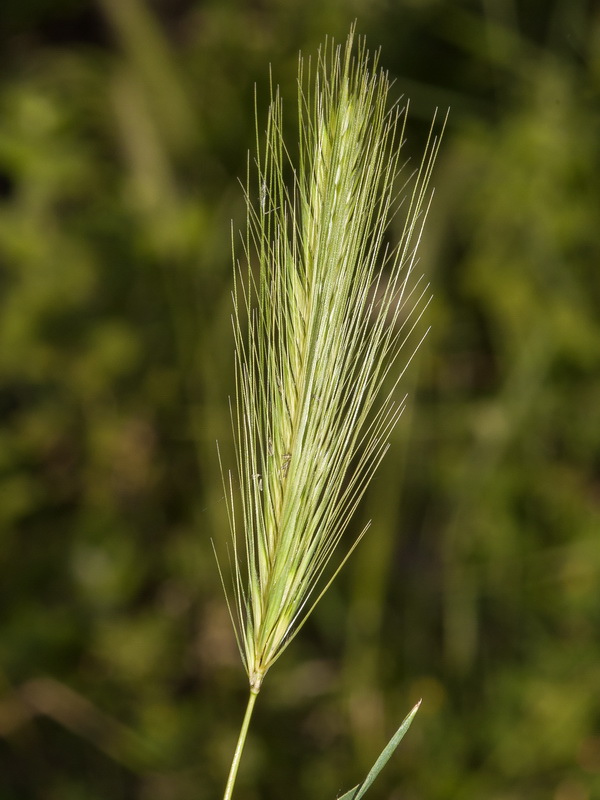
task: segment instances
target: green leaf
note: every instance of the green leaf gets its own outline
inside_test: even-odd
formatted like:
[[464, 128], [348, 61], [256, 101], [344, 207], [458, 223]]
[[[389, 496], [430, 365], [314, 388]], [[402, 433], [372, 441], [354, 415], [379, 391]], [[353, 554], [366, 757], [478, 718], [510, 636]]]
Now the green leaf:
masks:
[[380, 772], [389, 760], [409, 728], [420, 706], [421, 700], [414, 707], [404, 720], [399, 728], [379, 756], [372, 768], [363, 782], [346, 793], [337, 800], [358, 800], [362, 798]]

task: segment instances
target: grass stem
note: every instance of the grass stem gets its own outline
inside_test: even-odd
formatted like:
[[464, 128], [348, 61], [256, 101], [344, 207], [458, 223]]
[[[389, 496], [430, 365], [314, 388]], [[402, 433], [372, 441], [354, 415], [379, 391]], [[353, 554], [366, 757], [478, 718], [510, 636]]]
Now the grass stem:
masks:
[[231, 800], [236, 779], [239, 765], [244, 747], [249, 726], [258, 693], [251, 689], [246, 710], [240, 731], [233, 758], [227, 782], [223, 800]]

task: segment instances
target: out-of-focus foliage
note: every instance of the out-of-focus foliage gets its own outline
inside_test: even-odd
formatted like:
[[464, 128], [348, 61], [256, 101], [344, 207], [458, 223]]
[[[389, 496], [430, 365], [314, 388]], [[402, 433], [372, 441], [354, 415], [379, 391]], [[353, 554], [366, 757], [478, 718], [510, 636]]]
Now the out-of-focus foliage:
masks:
[[421, 260], [435, 291], [431, 334], [410, 377], [414, 400], [356, 524], [373, 517], [372, 529], [316, 615], [274, 670], [262, 695], [238, 783], [244, 798], [330, 798], [359, 780], [416, 698], [425, 700], [409, 734], [371, 794], [407, 800], [591, 800], [600, 795], [600, 452], [600, 17], [593, 5], [579, 0], [526, 2], [315, 0], [222, 1], [69, 0], [5, 3], [0, 12], [0, 800], [200, 800], [220, 796], [247, 690], [214, 565], [210, 540], [227, 536], [214, 440], [229, 459], [228, 395], [232, 388], [230, 222], [244, 224], [240, 184], [254, 135], [253, 86], [265, 116], [269, 63], [292, 112], [297, 51], [312, 52], [327, 33], [344, 39], [353, 18], [413, 103], [408, 148], [416, 155], [434, 107], [451, 105], [451, 120], [435, 180], [438, 189]]

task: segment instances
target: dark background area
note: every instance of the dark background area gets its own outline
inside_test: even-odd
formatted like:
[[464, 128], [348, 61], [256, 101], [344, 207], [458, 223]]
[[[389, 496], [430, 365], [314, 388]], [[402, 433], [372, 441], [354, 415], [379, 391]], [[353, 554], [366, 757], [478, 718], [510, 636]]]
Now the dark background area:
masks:
[[394, 93], [411, 97], [406, 153], [418, 160], [435, 107], [452, 110], [435, 176], [436, 196], [421, 252], [421, 267], [433, 285], [432, 330], [405, 384], [411, 402], [356, 520], [357, 530], [372, 518], [372, 529], [303, 631], [269, 674], [258, 704], [238, 783], [238, 797], [250, 800], [333, 798], [359, 781], [416, 699], [424, 702], [409, 734], [369, 795], [394, 800], [591, 800], [600, 796], [600, 81], [600, 16], [596, 3], [573, 0], [212, 0], [96, 0], [2, 0], [0, 15], [0, 800], [206, 800], [221, 796], [248, 687], [233, 638], [210, 542], [228, 537], [215, 440], [231, 460], [228, 397], [233, 388], [233, 339], [231, 331], [231, 231], [244, 226], [242, 180], [254, 138], [254, 84], [261, 120], [267, 117], [269, 64], [288, 104], [290, 141], [294, 140], [297, 52], [314, 53], [327, 34], [344, 41], [353, 19], [395, 80]]

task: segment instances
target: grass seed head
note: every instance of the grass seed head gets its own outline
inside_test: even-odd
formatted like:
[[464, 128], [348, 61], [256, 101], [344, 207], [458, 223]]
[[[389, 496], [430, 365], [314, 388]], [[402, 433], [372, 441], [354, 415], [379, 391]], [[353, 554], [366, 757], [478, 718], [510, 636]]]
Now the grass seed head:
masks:
[[[420, 342], [419, 323], [429, 300], [429, 290], [414, 272], [417, 248], [430, 200], [428, 185], [440, 138], [430, 135], [420, 167], [413, 172], [402, 203], [396, 195], [406, 111], [388, 103], [389, 80], [352, 31], [344, 49], [329, 41], [319, 53], [315, 68], [300, 59], [298, 87], [299, 151], [292, 160], [282, 137], [282, 103], [277, 90], [272, 95], [264, 146], [256, 148], [256, 181], [247, 181], [247, 234], [243, 243], [248, 270], [237, 270], [234, 291], [234, 325], [236, 349], [236, 395], [232, 410], [240, 491], [234, 507], [233, 478], [226, 480], [232, 541], [232, 588], [228, 599], [239, 645], [252, 690], [258, 692], [265, 673], [295, 635], [358, 541], [328, 570], [333, 555], [366, 488], [388, 446], [388, 438], [404, 407], [396, 398], [397, 385]], [[387, 244], [390, 223], [401, 207], [404, 213], [400, 242], [392, 249]]]

